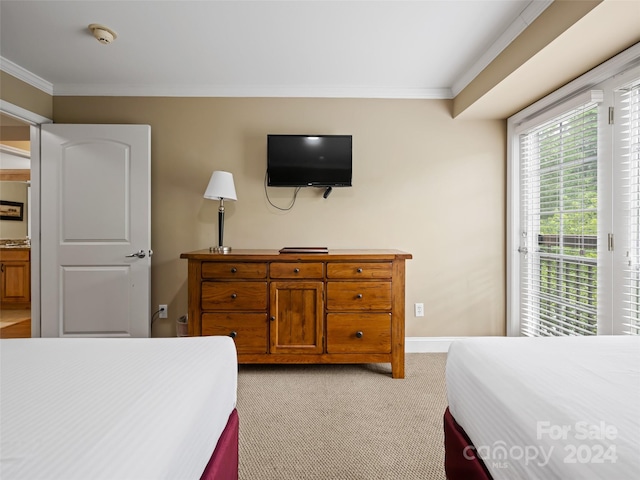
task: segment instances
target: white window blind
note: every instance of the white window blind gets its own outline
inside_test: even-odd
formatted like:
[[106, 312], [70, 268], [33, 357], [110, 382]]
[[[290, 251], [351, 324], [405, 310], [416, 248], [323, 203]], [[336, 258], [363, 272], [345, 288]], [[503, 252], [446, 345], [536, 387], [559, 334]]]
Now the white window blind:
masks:
[[522, 238], [520, 244], [521, 265], [520, 274], [520, 334], [528, 336], [570, 335], [597, 335], [597, 295], [598, 242], [597, 235], [598, 108], [596, 102], [589, 102], [564, 112], [541, 124], [528, 129], [519, 135], [520, 179], [520, 229]]
[[622, 319], [623, 333], [638, 335], [640, 331], [640, 83], [636, 83], [621, 89], [621, 113], [620, 117], [621, 129], [621, 170], [623, 174], [623, 185], [621, 198], [624, 228], [624, 239], [623, 249], [624, 259], [622, 277]]

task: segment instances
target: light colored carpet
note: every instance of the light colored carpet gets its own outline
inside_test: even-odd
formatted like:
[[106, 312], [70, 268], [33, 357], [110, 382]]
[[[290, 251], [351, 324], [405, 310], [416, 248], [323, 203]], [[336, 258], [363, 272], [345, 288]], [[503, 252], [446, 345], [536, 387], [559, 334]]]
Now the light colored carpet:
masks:
[[406, 379], [391, 379], [389, 364], [346, 365], [241, 365], [239, 369], [238, 402], [237, 406], [240, 418], [240, 480], [444, 480], [443, 416], [446, 406], [444, 375], [446, 354], [425, 354], [406, 354]]

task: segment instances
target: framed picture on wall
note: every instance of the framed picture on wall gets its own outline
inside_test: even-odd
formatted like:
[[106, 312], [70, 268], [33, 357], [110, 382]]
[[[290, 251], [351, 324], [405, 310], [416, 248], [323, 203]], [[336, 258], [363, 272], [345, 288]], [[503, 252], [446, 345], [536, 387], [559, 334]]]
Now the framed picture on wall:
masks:
[[16, 202], [10, 201], [0, 200], [0, 220], [23, 221], [23, 217], [24, 203], [20, 202]]

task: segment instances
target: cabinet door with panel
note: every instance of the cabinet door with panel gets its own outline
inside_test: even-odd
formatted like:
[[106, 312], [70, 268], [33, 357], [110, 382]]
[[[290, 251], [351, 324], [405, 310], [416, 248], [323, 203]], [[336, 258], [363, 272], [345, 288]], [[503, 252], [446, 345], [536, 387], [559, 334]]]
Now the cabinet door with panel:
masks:
[[29, 250], [14, 249], [16, 250], [3, 249], [0, 253], [0, 300], [3, 308], [29, 308], [30, 304], [30, 254]]
[[311, 354], [322, 354], [324, 349], [323, 340], [323, 281], [275, 281], [270, 284], [270, 353]]

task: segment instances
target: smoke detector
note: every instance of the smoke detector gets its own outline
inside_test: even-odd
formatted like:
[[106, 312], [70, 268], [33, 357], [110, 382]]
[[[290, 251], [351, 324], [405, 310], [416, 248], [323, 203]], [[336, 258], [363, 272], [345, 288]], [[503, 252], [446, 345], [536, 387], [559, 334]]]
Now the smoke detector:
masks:
[[111, 29], [105, 26], [98, 24], [90, 24], [88, 27], [91, 31], [96, 39], [103, 44], [109, 44], [113, 42], [117, 38], [117, 34]]

